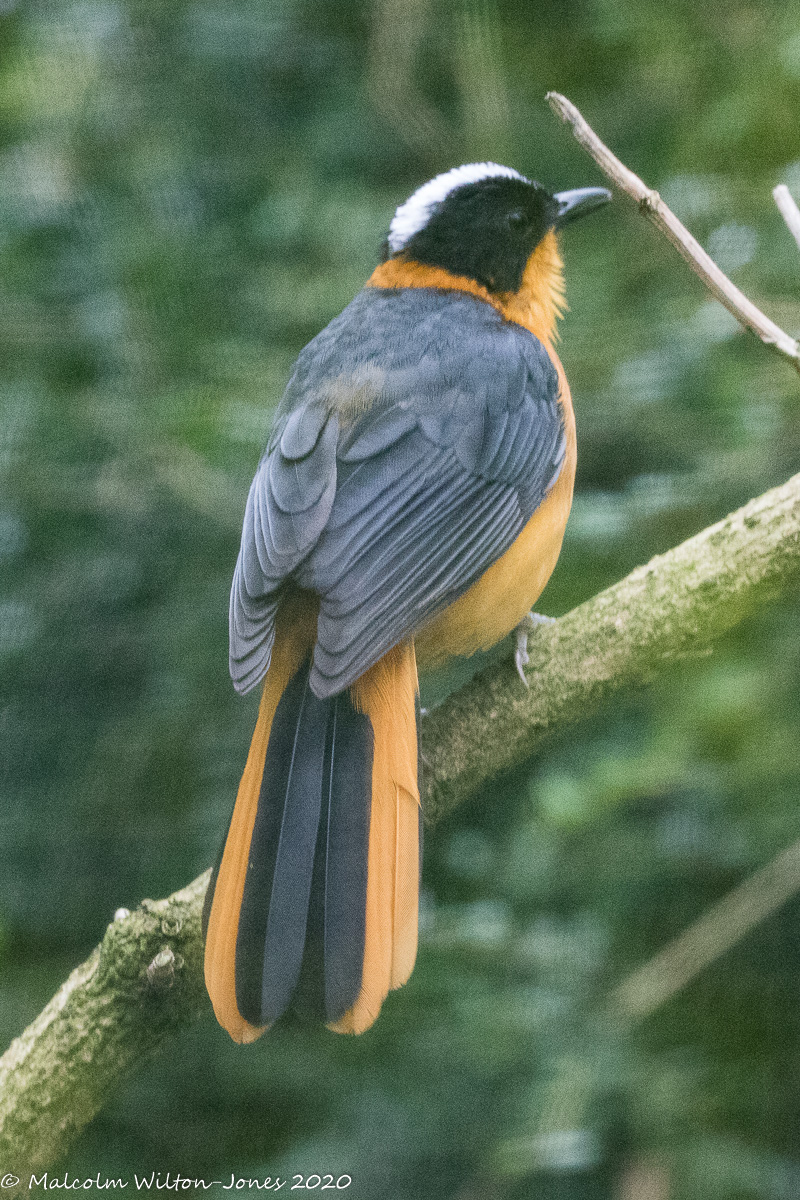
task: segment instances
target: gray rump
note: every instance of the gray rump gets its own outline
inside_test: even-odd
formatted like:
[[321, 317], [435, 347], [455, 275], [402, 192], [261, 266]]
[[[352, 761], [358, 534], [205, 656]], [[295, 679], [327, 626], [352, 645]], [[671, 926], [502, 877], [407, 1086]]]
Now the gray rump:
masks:
[[389, 650], [463, 593], [512, 543], [558, 476], [566, 451], [556, 372], [542, 344], [523, 328], [508, 322], [487, 303], [462, 293], [422, 289], [366, 289], [301, 352], [279, 408], [273, 432], [250, 489], [230, 605], [230, 670], [236, 688], [244, 693], [256, 685], [268, 669], [278, 606], [290, 585], [314, 590], [321, 599], [310, 683], [320, 699], [343, 690]]

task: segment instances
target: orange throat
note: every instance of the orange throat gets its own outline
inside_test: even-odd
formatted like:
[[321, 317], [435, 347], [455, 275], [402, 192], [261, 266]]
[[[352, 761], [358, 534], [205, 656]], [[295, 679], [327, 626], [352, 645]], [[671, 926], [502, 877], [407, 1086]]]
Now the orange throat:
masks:
[[525, 327], [550, 349], [557, 339], [557, 321], [566, 309], [562, 262], [555, 233], [549, 230], [527, 261], [520, 287], [516, 292], [493, 293], [473, 279], [456, 275], [443, 268], [424, 265], [400, 256], [388, 260], [377, 267], [367, 282], [367, 286], [382, 288], [433, 288], [466, 292], [488, 302], [507, 319]]

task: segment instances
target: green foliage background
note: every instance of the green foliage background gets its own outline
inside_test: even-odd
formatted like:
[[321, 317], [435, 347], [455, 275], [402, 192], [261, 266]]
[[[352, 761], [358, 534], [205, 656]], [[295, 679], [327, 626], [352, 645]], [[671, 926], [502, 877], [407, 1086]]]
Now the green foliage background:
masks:
[[[567, 93], [623, 159], [658, 189], [741, 287], [795, 335], [800, 327], [800, 259], [769, 197], [780, 180], [800, 194], [800, 13], [777, 0], [657, 0], [335, 0], [1, 0], [0, 5], [0, 690], [0, 1032], [7, 1043], [99, 939], [115, 908], [180, 887], [211, 861], [228, 816], [253, 724], [255, 701], [235, 698], [225, 671], [227, 598], [245, 495], [294, 354], [352, 297], [371, 270], [395, 205], [434, 171], [484, 157], [507, 161], [556, 190], [602, 180], [542, 101], [548, 87]], [[680, 662], [654, 686], [569, 732], [535, 762], [429, 834], [426, 851], [423, 936], [417, 971], [361, 1039], [277, 1029], [252, 1048], [235, 1048], [209, 1017], [126, 1083], [61, 1166], [80, 1176], [160, 1169], [217, 1179], [348, 1171], [354, 1198], [646, 1199], [787, 1200], [800, 1192], [799, 901], [786, 906], [639, 1029], [625, 1032], [601, 1016], [604, 993], [800, 832], [800, 607], [793, 596], [750, 622], [708, 658]], [[709, 299], [673, 253], [622, 199], [565, 237], [569, 304], [562, 347], [580, 422], [579, 490], [561, 561], [540, 608], [556, 615], [799, 468], [798, 380]]]

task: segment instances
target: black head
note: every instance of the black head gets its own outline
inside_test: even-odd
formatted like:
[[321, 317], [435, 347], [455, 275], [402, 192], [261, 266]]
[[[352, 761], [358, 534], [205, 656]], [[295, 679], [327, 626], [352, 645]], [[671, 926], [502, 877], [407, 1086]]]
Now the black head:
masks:
[[580, 189], [569, 193], [551, 194], [543, 186], [497, 164], [483, 163], [456, 168], [428, 182], [398, 208], [387, 238], [386, 257], [401, 253], [409, 259], [472, 278], [492, 292], [518, 291], [528, 258], [545, 235], [573, 217], [611, 198], [606, 189]]

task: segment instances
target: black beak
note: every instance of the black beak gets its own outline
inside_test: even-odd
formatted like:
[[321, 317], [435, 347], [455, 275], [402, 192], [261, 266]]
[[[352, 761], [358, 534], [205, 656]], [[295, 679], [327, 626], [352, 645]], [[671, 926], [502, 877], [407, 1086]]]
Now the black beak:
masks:
[[574, 189], [554, 194], [554, 199], [558, 206], [555, 228], [560, 228], [577, 218], [598, 208], [610, 201], [612, 197], [610, 191], [604, 188], [592, 187]]

